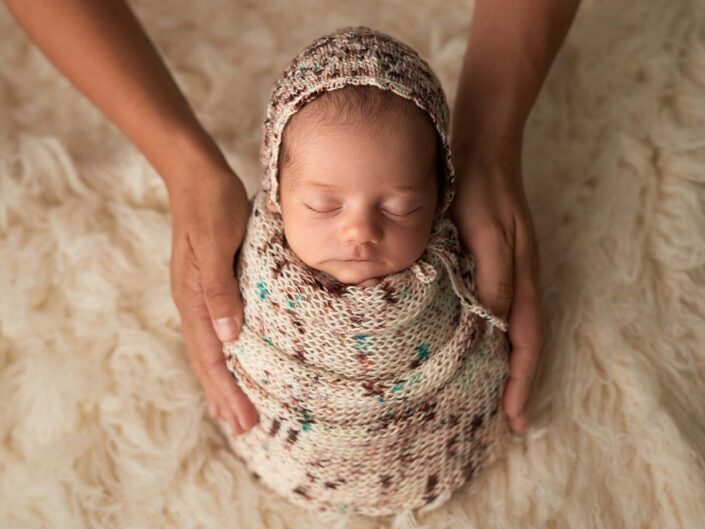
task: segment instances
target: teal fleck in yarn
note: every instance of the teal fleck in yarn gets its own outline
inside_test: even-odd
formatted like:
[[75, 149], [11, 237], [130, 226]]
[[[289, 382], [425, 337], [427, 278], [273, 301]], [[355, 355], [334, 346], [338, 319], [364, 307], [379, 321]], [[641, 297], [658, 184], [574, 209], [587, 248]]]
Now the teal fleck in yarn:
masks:
[[305, 431], [310, 431], [311, 429], [311, 420], [313, 417], [309, 412], [309, 410], [305, 410], [303, 411], [304, 419], [302, 423], [302, 429]]
[[265, 299], [267, 295], [271, 294], [271, 293], [267, 288], [264, 282], [260, 281], [261, 282], [257, 282], [256, 286], [258, 291], [259, 296], [261, 299]]
[[300, 303], [299, 303], [302, 298], [302, 294], [298, 294], [293, 302], [290, 297], [287, 300], [287, 308], [292, 311], [297, 312], [297, 309], [300, 308]]
[[353, 336], [355, 342], [355, 348], [359, 350], [369, 350], [370, 345], [369, 340], [369, 334], [362, 334]]
[[419, 357], [424, 358], [428, 357], [429, 351], [429, 345], [426, 343], [421, 343], [417, 348], [417, 352]]
[[418, 382], [421, 378], [421, 374], [419, 373], [414, 373], [410, 378], [408, 382], [411, 384], [414, 384]]

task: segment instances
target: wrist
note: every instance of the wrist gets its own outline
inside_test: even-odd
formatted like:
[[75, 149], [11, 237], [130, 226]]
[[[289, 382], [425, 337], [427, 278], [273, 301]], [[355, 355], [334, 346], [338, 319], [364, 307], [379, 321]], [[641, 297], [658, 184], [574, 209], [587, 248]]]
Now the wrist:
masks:
[[456, 165], [477, 164], [500, 167], [514, 164], [521, 154], [525, 124], [527, 116], [524, 105], [520, 100], [522, 94], [510, 87], [503, 89], [486, 86], [471, 87], [466, 86], [459, 90], [453, 116], [450, 143]]
[[508, 164], [501, 160], [482, 158], [476, 158], [468, 161], [456, 170], [455, 193], [455, 202], [466, 203], [469, 199], [476, 200], [478, 196], [492, 196], [494, 201], [501, 202], [508, 196], [515, 196], [517, 189], [524, 189], [524, 184], [521, 177], [521, 170], [515, 168], [517, 164], [513, 162], [513, 168], [508, 168]]
[[477, 163], [500, 166], [505, 164], [509, 161], [517, 159], [521, 154], [523, 143], [523, 128], [514, 125], [503, 127], [496, 124], [477, 124], [465, 122], [462, 126], [465, 130], [458, 134], [454, 134], [450, 141], [455, 163], [462, 166], [467, 163]]
[[494, 123], [484, 127], [480, 125], [465, 125], [467, 129], [464, 134], [454, 136], [451, 140], [451, 148], [457, 183], [461, 183], [467, 173], [482, 174], [491, 179], [517, 180], [521, 178], [521, 160], [523, 144], [523, 129], [517, 126], [500, 127]]
[[167, 144], [148, 157], [165, 184], [169, 193], [192, 184], [201, 182], [202, 179], [214, 174], [232, 173], [227, 161], [214, 140], [206, 131], [199, 126], [195, 126], [182, 129], [177, 128], [172, 131], [166, 141]]

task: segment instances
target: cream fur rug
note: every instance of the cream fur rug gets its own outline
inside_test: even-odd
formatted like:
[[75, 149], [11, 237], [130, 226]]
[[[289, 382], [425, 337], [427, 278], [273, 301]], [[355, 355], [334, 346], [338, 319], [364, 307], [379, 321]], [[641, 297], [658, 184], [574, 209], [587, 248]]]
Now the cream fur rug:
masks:
[[[585, 0], [531, 115], [526, 134], [524, 178], [540, 243], [543, 298], [550, 324], [544, 372], [532, 401], [533, 428], [528, 436], [515, 438], [508, 458], [488, 471], [476, 496], [463, 489], [441, 509], [419, 517], [428, 528], [697, 528], [705, 521], [705, 7], [702, 1], [589, 2]], [[123, 135], [63, 78], [21, 31], [2, 4], [0, 11], [0, 526], [4, 528], [332, 527], [335, 521], [314, 518], [261, 489], [231, 454], [205, 409], [203, 394], [188, 364], [169, 287], [170, 220], [163, 181]], [[430, 0], [411, 3], [405, 0], [345, 2], [138, 1], [132, 3], [197, 111], [253, 194], [259, 184], [258, 150], [264, 108], [273, 79], [296, 51], [319, 35], [342, 24], [367, 23], [416, 46], [438, 72], [452, 104], [471, 13], [471, 2]], [[348, 527], [389, 527], [391, 518], [348, 519]]]

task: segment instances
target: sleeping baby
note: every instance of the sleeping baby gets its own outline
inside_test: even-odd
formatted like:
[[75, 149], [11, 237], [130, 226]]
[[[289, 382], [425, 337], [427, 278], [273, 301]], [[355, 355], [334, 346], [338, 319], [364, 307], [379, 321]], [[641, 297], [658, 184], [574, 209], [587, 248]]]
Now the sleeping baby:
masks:
[[[326, 92], [291, 117], [284, 131], [278, 170], [284, 231], [287, 243], [305, 264], [324, 272], [341, 282], [361, 286], [374, 286], [385, 275], [405, 269], [418, 259], [426, 247], [438, 201], [440, 181], [438, 165], [441, 161], [432, 122], [415, 104], [392, 93], [369, 85], [362, 85]], [[280, 214], [269, 198], [266, 205], [272, 214]]]
[[449, 113], [443, 88], [426, 62], [410, 47], [381, 32], [363, 26], [343, 28], [323, 36], [298, 53], [275, 84], [267, 109], [260, 157], [265, 170], [261, 190], [254, 196], [252, 212], [236, 267], [243, 301], [244, 323], [237, 340], [224, 344], [227, 367], [258, 411], [260, 421], [252, 429], [236, 437], [225, 431], [230, 445], [251, 473], [276, 493], [307, 509], [371, 515], [402, 514], [439, 507], [454, 491], [502, 454], [510, 430], [500, 404], [509, 367], [506, 324], [478, 303], [475, 294], [473, 259], [461, 246], [447, 211], [453, 196], [454, 175], [447, 135]]

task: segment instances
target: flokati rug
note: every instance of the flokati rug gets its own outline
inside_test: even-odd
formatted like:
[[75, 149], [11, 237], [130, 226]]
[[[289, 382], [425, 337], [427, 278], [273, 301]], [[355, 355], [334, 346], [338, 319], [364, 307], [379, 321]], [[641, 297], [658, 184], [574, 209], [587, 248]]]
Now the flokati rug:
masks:
[[[542, 298], [548, 324], [545, 364], [530, 403], [531, 428], [527, 436], [514, 436], [506, 459], [490, 468], [475, 491], [463, 487], [441, 508], [419, 518], [427, 528], [697, 528], [705, 518], [705, 103], [705, 5], [700, 1], [584, 2], [530, 116], [525, 135], [524, 180], [540, 246]], [[205, 410], [205, 399], [187, 358], [169, 285], [171, 225], [163, 181], [125, 136], [61, 75], [24, 34], [2, 4], [0, 14], [0, 526], [8, 529], [33, 527], [149, 528], [158, 527], [279, 528], [390, 528], [391, 517], [316, 518], [267, 491], [246, 472]], [[253, 195], [259, 184], [260, 123], [272, 81], [297, 49], [326, 31], [347, 24], [366, 24], [397, 36], [417, 48], [439, 74], [452, 106], [471, 16], [470, 2], [388, 2], [161, 2], [138, 0], [131, 2], [197, 112]]]

